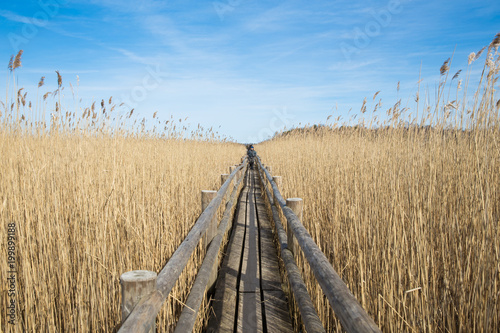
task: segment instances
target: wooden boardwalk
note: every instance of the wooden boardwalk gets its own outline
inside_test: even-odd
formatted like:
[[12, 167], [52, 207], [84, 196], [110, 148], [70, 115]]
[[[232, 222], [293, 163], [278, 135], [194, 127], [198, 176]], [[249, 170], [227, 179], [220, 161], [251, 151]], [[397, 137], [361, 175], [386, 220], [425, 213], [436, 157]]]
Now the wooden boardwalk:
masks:
[[282, 289], [277, 254], [273, 241], [273, 234], [270, 221], [266, 211], [259, 184], [258, 173], [249, 169], [246, 175], [245, 185], [240, 195], [232, 231], [227, 250], [218, 277], [214, 298], [212, 302], [212, 309], [207, 331], [212, 332], [293, 332], [292, 324], [289, 314], [287, 299]]
[[[301, 209], [294, 203], [302, 200], [293, 198], [285, 201], [279, 191], [278, 176], [272, 177], [268, 170], [257, 159], [264, 182], [260, 184], [259, 173], [247, 169], [245, 178], [241, 179], [239, 174], [248, 167], [245, 161], [239, 165], [231, 167], [231, 174], [227, 177], [213, 198], [203, 211], [186, 237], [157, 276], [153, 272], [155, 286], [150, 289], [145, 287], [144, 273], [152, 273], [140, 270], [124, 273], [120, 279], [122, 284], [122, 309], [134, 309], [129, 313], [122, 311], [122, 323], [119, 333], [149, 332], [155, 325], [155, 319], [201, 240], [205, 235], [206, 254], [175, 329], [176, 333], [192, 332], [203, 298], [208, 289], [216, 288], [211, 304], [209, 321], [206, 332], [293, 332], [287, 300], [282, 288], [276, 249], [274, 245], [272, 224], [276, 229], [281, 256], [289, 286], [295, 300], [304, 330], [313, 333], [325, 333], [325, 329], [316, 311], [288, 244], [296, 244], [291, 248], [300, 248], [326, 298], [346, 332], [382, 332], [362, 307], [336, 272], [327, 258], [301, 223]], [[224, 236], [232, 226], [231, 235], [217, 281], [213, 275]], [[214, 228], [216, 214], [233, 181], [233, 188], [218, 228]], [[270, 222], [261, 193], [261, 186], [270, 198], [273, 217]], [[279, 215], [279, 208], [286, 219], [287, 227], [286, 232]], [[233, 210], [236, 200], [238, 204], [233, 218]], [[136, 277], [134, 281], [127, 279], [130, 274]], [[237, 198], [243, 182], [244, 186]]]
[[[206, 291], [216, 288], [211, 304], [209, 321], [206, 332], [293, 332], [286, 296], [282, 289], [277, 253], [274, 243], [273, 230], [275, 226], [285, 273], [298, 310], [292, 317], [300, 314], [301, 326], [295, 329], [315, 333], [326, 333], [325, 329], [317, 313], [290, 248], [300, 248], [326, 298], [346, 332], [382, 332], [373, 320], [361, 306], [302, 224], [300, 205], [296, 205], [301, 199], [292, 198], [285, 201], [279, 190], [279, 176], [271, 176], [268, 169], [263, 167], [257, 158], [262, 184], [256, 171], [248, 170], [246, 161], [230, 168], [231, 175], [222, 175], [223, 183], [203, 211], [188, 234], [159, 273], [152, 272], [154, 287], [149, 289], [145, 287], [144, 273], [152, 273], [140, 270], [124, 273], [120, 279], [122, 286], [122, 309], [133, 309], [130, 313], [122, 311], [122, 323], [119, 333], [148, 332], [155, 327], [156, 317], [200, 242], [205, 237], [206, 254], [176, 326], [175, 333], [191, 332], [195, 325], [200, 307]], [[223, 238], [232, 226], [229, 242], [217, 280], [214, 275]], [[227, 193], [231, 193], [222, 218], [217, 229], [214, 218]], [[270, 200], [273, 219], [269, 219], [261, 192], [261, 186]], [[286, 219], [287, 226], [286, 231], [279, 215], [279, 208]], [[245, 179], [238, 176], [246, 169]], [[129, 273], [135, 277], [134, 281], [128, 279]], [[231, 183], [235, 184], [232, 191], [228, 192]], [[237, 200], [237, 211], [232, 211]]]

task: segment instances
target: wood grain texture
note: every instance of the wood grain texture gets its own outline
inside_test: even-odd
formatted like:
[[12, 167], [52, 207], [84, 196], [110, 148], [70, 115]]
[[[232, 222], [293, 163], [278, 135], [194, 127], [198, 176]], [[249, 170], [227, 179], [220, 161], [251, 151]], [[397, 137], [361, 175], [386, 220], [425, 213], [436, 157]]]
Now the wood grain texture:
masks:
[[237, 287], [237, 283], [240, 267], [244, 241], [245, 223], [247, 212], [247, 208], [248, 186], [242, 190], [239, 201], [237, 211], [237, 218], [234, 222], [233, 228], [227, 250], [227, 254], [224, 258], [218, 277], [214, 298], [212, 301], [212, 308], [211, 315], [206, 332], [233, 332], [236, 313]]
[[289, 315], [288, 307], [288, 303], [285, 295], [282, 290], [273, 290], [275, 291], [264, 290], [264, 304], [267, 328], [267, 332], [273, 332], [280, 333], [293, 332], [293, 327]]
[[[209, 322], [207, 332], [293, 332], [286, 296], [281, 288], [281, 280], [276, 249], [274, 246], [272, 229], [265, 207], [259, 184], [259, 178], [257, 172], [248, 170], [246, 180], [246, 187], [243, 192], [248, 195], [240, 197], [239, 207], [247, 206], [245, 214], [240, 210], [231, 236], [227, 254], [224, 260], [219, 276], [213, 303], [212, 317]], [[241, 271], [235, 270], [239, 266]]]

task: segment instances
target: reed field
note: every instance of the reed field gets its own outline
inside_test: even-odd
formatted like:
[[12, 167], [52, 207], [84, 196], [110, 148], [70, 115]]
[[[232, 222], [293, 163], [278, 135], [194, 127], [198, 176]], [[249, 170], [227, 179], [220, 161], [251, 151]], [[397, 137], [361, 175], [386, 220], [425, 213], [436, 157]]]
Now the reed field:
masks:
[[[263, 163], [273, 167], [273, 175], [283, 176], [282, 197], [299, 197], [304, 199], [303, 224], [358, 300], [384, 332], [500, 332], [500, 101], [497, 93], [500, 57], [497, 51], [500, 40], [499, 34], [484, 52], [485, 61], [481, 78], [470, 78], [471, 68], [479, 58], [482, 51], [469, 56], [469, 68], [462, 74], [464, 81], [458, 81], [459, 73], [452, 77], [449, 60], [443, 64], [436, 102], [432, 106], [418, 101], [418, 92], [414, 109], [404, 109], [399, 102], [386, 112], [390, 117], [377, 125], [372, 117], [380, 111], [375, 110], [368, 120], [355, 127], [345, 127], [338, 123], [289, 130], [255, 147]], [[308, 266], [301, 256], [300, 261], [308, 287], [327, 331], [342, 331]], [[466, 85], [474, 79], [480, 81], [474, 94], [466, 95], [472, 89]]]
[[[200, 128], [192, 133], [184, 133], [183, 120], [162, 122], [162, 131], [147, 128], [139, 121], [134, 125], [132, 111], [119, 117], [111, 99], [83, 108], [69, 110], [60, 106], [61, 82], [57, 91], [46, 97], [42, 81], [38, 100], [28, 101], [29, 97], [12, 82], [10, 87], [15, 93], [13, 98], [7, 95], [9, 102], [1, 104], [0, 131], [0, 235], [0, 253], [5, 262], [0, 265], [1, 299], [0, 332], [113, 332], [121, 321], [120, 302], [121, 298], [119, 278], [123, 272], [141, 269], [159, 272], [193, 225], [201, 211], [201, 190], [217, 190], [220, 186], [220, 174], [228, 173], [230, 166], [236, 164], [245, 153], [244, 146], [224, 141], [211, 131]], [[158, 317], [158, 332], [172, 331], [195, 276], [203, 254], [198, 248]], [[15, 301], [18, 307], [15, 326], [9, 324], [7, 314], [8, 294], [7, 237], [9, 224], [15, 224], [16, 268], [17, 276]], [[52, 113], [50, 121], [44, 122], [43, 112]]]

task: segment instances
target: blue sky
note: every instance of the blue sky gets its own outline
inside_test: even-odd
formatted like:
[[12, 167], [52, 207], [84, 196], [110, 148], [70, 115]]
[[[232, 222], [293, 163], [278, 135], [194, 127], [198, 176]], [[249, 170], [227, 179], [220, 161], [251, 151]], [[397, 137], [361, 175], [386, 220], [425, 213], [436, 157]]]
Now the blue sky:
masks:
[[[467, 57], [489, 43], [500, 30], [500, 1], [428, 1], [406, 0], [374, 1], [261, 1], [239, 0], [206, 1], [112, 0], [51, 0], [29, 1], [2, 1], [0, 12], [1, 45], [0, 58], [6, 64], [0, 68], [0, 76], [7, 78], [9, 57], [23, 48], [22, 67], [16, 74], [20, 83], [28, 92], [28, 99], [36, 99], [36, 86], [41, 76], [46, 76], [45, 92], [57, 88], [56, 69], [62, 74], [66, 97], [70, 96], [69, 83], [78, 88], [78, 96], [83, 99], [82, 106], [113, 96], [114, 100], [127, 103], [123, 110], [133, 108], [139, 116], [149, 118], [157, 111], [161, 119], [189, 117], [188, 121], [194, 128], [199, 124], [242, 142], [254, 142], [266, 139], [276, 130], [312, 123], [324, 123], [330, 114], [348, 119], [350, 115], [357, 113], [366, 97], [369, 111], [377, 101], [371, 99], [378, 90], [385, 111], [399, 99], [411, 100], [415, 94], [420, 68], [423, 85], [433, 92], [440, 76], [439, 69], [445, 60], [453, 55], [452, 72], [467, 68]], [[6, 79], [0, 79], [0, 89], [5, 90]], [[473, 70], [480, 71], [483, 65], [477, 63]], [[400, 81], [400, 91], [395, 90]]]

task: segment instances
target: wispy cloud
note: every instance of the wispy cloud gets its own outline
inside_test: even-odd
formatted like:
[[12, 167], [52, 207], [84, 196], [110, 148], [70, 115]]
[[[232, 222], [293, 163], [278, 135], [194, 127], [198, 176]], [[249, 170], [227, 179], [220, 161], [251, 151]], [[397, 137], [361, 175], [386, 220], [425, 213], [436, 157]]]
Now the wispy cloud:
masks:
[[167, 6], [172, 2], [168, 2], [160, 0], [95, 0], [73, 0], [72, 2], [81, 4], [90, 5], [97, 7], [110, 9], [116, 13], [131, 13], [134, 15], [145, 12], [151, 12], [161, 10]]
[[244, 29], [253, 32], [269, 32], [282, 31], [291, 27], [294, 23], [298, 23], [298, 20], [305, 12], [300, 12], [295, 9], [290, 8], [290, 6], [284, 3], [251, 17], [244, 22]]
[[109, 47], [104, 44], [102, 44], [104, 48], [105, 47], [109, 49], [117, 52], [123, 55], [131, 61], [137, 63], [145, 65], [156, 65], [158, 62], [158, 60], [150, 57], [146, 57], [140, 56], [131, 51], [125, 49], [113, 47]]
[[16, 13], [6, 10], [0, 10], [0, 16], [10, 21], [20, 23], [33, 25], [41, 27], [46, 25], [44, 24], [38, 20], [33, 20], [33, 18], [28, 17], [16, 14]]
[[[64, 69], [59, 71], [61, 75], [76, 74], [76, 75], [89, 74], [99, 73], [101, 71], [97, 70], [87, 69], [76, 68], [70, 69], [72, 68], [66, 68]], [[49, 73], [55, 73], [54, 69], [44, 68], [28, 68], [24, 70], [25, 73], [46, 75]]]
[[335, 71], [339, 71], [343, 72], [348, 71], [358, 70], [362, 68], [370, 67], [382, 61], [381, 59], [373, 59], [369, 60], [356, 62], [338, 62], [328, 67], [328, 70]]

